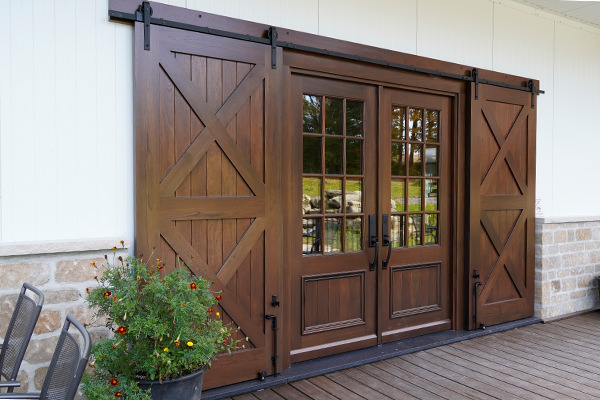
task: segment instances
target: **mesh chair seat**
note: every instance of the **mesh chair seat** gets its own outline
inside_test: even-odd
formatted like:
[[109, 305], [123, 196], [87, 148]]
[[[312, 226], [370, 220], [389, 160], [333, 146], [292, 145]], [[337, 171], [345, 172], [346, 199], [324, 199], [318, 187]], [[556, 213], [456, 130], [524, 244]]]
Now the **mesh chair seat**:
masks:
[[[0, 388], [7, 388], [7, 392], [12, 392], [13, 388], [20, 386], [16, 380], [26, 350], [39, 316], [44, 300], [44, 296], [40, 290], [25, 282], [22, 287], [4, 338], [4, 342], [0, 346], [0, 374], [5, 381], [0, 381]], [[30, 292], [34, 293], [37, 297], [37, 302], [28, 296]]]
[[[85, 368], [87, 364], [91, 348], [91, 341], [90, 336], [86, 329], [72, 316], [68, 315], [64, 324], [60, 335], [40, 393], [0, 393], [0, 399], [23, 399], [58, 400], [72, 400], [75, 396], [79, 384]], [[68, 331], [72, 324], [83, 339], [83, 346], [80, 346], [76, 336]]]

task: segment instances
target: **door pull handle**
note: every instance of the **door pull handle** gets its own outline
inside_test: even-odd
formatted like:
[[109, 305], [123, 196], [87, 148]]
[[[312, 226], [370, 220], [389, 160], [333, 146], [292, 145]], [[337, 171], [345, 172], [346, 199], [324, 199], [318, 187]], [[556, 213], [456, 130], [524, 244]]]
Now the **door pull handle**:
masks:
[[382, 271], [388, 268], [392, 248], [388, 233], [389, 229], [389, 216], [385, 213], [382, 218], [382, 247], [387, 245], [388, 249], [388, 253], [386, 259], [382, 263]]
[[376, 215], [369, 215], [369, 244], [368, 242], [369, 247], [375, 247], [375, 256], [373, 262], [369, 262], [369, 271], [374, 271], [376, 266], [378, 262], [379, 250], [379, 243], [377, 239], [377, 222]]

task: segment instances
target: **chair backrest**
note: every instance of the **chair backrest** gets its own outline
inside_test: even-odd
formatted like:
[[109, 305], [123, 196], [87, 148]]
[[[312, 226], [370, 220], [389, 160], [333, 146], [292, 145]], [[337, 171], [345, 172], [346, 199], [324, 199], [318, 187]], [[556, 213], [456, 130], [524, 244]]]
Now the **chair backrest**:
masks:
[[[43, 385], [40, 395], [40, 399], [51, 400], [72, 400], [75, 395], [83, 373], [88, 361], [91, 348], [91, 342], [90, 335], [80, 322], [78, 322], [72, 315], [68, 315], [64, 324]], [[74, 334], [69, 333], [69, 329], [72, 324], [83, 338], [83, 350]]]
[[[0, 353], [0, 372], [3, 377], [8, 380], [16, 380], [20, 366], [37, 321], [44, 301], [44, 296], [40, 290], [24, 282], [22, 287], [3, 341]], [[27, 292], [33, 292], [37, 297], [37, 302], [27, 295]]]

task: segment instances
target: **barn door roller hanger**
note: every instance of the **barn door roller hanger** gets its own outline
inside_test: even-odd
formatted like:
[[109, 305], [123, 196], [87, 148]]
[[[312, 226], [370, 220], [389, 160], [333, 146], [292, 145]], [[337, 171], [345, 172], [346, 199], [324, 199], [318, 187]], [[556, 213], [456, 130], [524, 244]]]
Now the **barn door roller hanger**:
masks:
[[536, 89], [533, 80], [529, 80], [526, 86], [513, 85], [485, 79], [480, 79], [477, 68], [472, 70], [470, 76], [456, 74], [387, 61], [383, 60], [312, 47], [278, 40], [277, 28], [271, 27], [265, 31], [264, 37], [247, 35], [164, 19], [152, 17], [153, 11], [148, 1], [143, 1], [134, 14], [126, 13], [115, 10], [109, 10], [109, 17], [121, 20], [144, 22], [144, 50], [150, 50], [150, 25], [153, 24], [234, 39], [263, 44], [272, 47], [272, 68], [276, 69], [276, 47], [284, 48], [334, 57], [353, 61], [357, 61], [391, 68], [460, 80], [468, 82], [475, 82], [476, 100], [478, 96], [478, 84], [484, 84], [529, 92], [532, 96], [532, 108], [535, 107], [534, 95], [544, 94], [544, 90]]

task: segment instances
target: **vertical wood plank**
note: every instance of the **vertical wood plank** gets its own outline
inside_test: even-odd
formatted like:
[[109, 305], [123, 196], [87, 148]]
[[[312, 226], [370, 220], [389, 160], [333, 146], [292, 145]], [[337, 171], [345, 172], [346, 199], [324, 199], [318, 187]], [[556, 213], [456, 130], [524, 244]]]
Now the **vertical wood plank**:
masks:
[[[216, 272], [223, 262], [223, 223], [219, 220], [207, 220], [208, 242], [208, 264], [212, 271]], [[222, 103], [222, 61], [209, 58], [207, 61], [207, 101], [211, 109], [216, 110]], [[207, 153], [207, 196], [222, 196], [222, 191], [221, 176], [222, 152], [216, 144], [213, 144]]]

